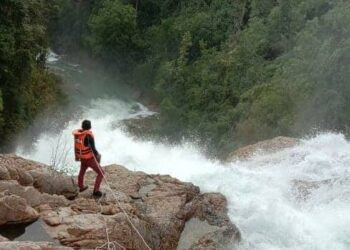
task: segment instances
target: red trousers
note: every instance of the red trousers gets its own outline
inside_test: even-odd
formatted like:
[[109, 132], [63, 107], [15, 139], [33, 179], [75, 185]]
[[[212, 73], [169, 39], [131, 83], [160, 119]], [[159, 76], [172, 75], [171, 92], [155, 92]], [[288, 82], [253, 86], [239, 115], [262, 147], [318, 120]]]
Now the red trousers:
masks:
[[80, 171], [78, 177], [78, 184], [79, 188], [83, 188], [84, 186], [84, 178], [86, 171], [88, 167], [92, 168], [97, 174], [95, 181], [94, 190], [94, 192], [99, 191], [101, 182], [102, 181], [104, 172], [102, 168], [98, 162], [97, 161], [95, 157], [92, 158], [87, 160], [81, 160], [81, 164]]

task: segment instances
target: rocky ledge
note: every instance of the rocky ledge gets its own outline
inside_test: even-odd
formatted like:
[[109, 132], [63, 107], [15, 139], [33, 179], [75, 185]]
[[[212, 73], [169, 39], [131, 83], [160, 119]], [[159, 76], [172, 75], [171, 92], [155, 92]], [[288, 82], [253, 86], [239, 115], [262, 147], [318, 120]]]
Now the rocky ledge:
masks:
[[[91, 188], [82, 193], [78, 193], [74, 178], [59, 173], [42, 164], [24, 159], [14, 155], [0, 155], [0, 226], [32, 222], [39, 219], [43, 221], [42, 225], [47, 234], [52, 238], [51, 242], [10, 241], [0, 236], [0, 249], [94, 249], [105, 246], [108, 237], [110, 241], [120, 244], [122, 249], [147, 249], [143, 239], [151, 249], [225, 249], [234, 245], [240, 241], [240, 233], [236, 226], [231, 222], [227, 214], [227, 203], [225, 197], [218, 193], [200, 193], [199, 188], [190, 183], [186, 183], [165, 175], [149, 175], [145, 173], [130, 171], [123, 166], [113, 165], [105, 167], [106, 176], [111, 189], [104, 182], [101, 190], [107, 194], [103, 198], [96, 200], [91, 195]], [[92, 188], [95, 176], [93, 172], [87, 172], [86, 182]], [[139, 236], [133, 226], [138, 230]]]

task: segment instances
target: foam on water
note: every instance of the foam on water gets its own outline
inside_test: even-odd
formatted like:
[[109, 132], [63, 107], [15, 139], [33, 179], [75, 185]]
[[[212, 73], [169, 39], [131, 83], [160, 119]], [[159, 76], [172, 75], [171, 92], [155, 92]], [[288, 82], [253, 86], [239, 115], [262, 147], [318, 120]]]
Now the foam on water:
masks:
[[49, 50], [48, 53], [47, 58], [47, 62], [50, 63], [54, 63], [58, 61], [59, 59], [59, 55], [58, 55], [51, 50]]

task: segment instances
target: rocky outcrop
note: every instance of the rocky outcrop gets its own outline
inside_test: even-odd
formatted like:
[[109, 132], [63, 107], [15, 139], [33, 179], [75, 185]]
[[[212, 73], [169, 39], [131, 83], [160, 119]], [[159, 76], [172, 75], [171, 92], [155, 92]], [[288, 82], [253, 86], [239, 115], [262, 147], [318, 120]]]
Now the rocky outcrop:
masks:
[[60, 174], [47, 166], [43, 164], [28, 160], [22, 158], [15, 155], [0, 155], [0, 170], [0, 174], [3, 171], [4, 178], [0, 178], [0, 181], [5, 180], [14, 180], [23, 186], [31, 186], [35, 187], [38, 191], [50, 194], [63, 195], [67, 198], [73, 198], [77, 195], [78, 191], [77, 187], [74, 183], [74, 178]]
[[126, 119], [121, 121], [117, 126], [121, 126], [125, 131], [129, 133], [129, 134], [138, 138], [142, 138], [151, 136], [155, 134], [156, 134], [158, 123], [159, 125], [159, 116], [156, 112], [155, 114], [144, 117], [137, 116], [132, 118]]
[[[313, 192], [322, 187], [327, 186], [327, 190], [331, 188], [335, 185], [349, 185], [350, 181], [350, 177], [343, 177], [341, 178], [334, 178], [315, 181], [303, 180], [295, 180], [292, 182], [293, 186], [293, 190], [295, 195], [298, 200], [304, 200], [308, 199]], [[345, 192], [343, 196], [350, 194]]]
[[231, 223], [227, 213], [227, 202], [224, 196], [218, 193], [207, 193], [197, 196], [191, 203], [187, 204], [190, 211], [189, 215], [191, 219], [186, 224], [181, 236], [178, 248], [177, 249], [227, 249], [229, 245], [230, 249], [234, 249], [235, 245], [241, 240], [241, 236], [237, 227]]
[[[86, 182], [91, 188], [79, 194], [71, 178], [53, 171], [47, 166], [20, 158], [14, 155], [0, 155], [0, 190], [3, 194], [0, 199], [0, 206], [1, 215], [5, 214], [12, 219], [0, 219], [0, 224], [29, 221], [42, 218], [45, 230], [50, 237], [59, 241], [61, 245], [72, 247], [76, 249], [94, 249], [107, 243], [107, 236], [112, 243], [119, 244], [128, 249], [147, 249], [146, 244], [152, 249], [216, 249], [220, 246], [233, 244], [240, 241], [240, 232], [227, 216], [227, 203], [225, 197], [217, 193], [209, 193], [201, 194], [199, 188], [190, 183], [183, 182], [166, 175], [151, 175], [141, 172], [132, 172], [122, 166], [112, 165], [104, 167], [107, 181], [103, 183], [102, 190], [106, 195], [98, 200], [94, 199], [91, 194], [95, 176], [94, 172], [87, 172]], [[16, 202], [21, 210], [12, 215], [6, 208], [9, 202]], [[194, 222], [204, 228], [192, 238], [190, 230], [183, 230], [191, 228]], [[5, 199], [2, 206], [1, 199]], [[178, 242], [187, 242], [182, 245]]]
[[272, 139], [268, 140], [261, 141], [255, 144], [250, 145], [240, 148], [233, 152], [227, 157], [227, 161], [243, 160], [247, 159], [251, 157], [255, 154], [259, 152], [265, 153], [267, 152], [269, 153], [295, 146], [296, 145], [300, 142], [299, 139], [288, 137], [279, 136]]

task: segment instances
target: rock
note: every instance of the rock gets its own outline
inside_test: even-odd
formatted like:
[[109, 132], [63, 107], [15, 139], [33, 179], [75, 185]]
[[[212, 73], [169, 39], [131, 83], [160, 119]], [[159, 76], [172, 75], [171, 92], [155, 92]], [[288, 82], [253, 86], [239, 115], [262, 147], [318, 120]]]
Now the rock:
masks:
[[[226, 246], [232, 246], [238, 243], [241, 239], [241, 235], [239, 230], [230, 220], [227, 214], [227, 203], [226, 199], [222, 194], [216, 193], [206, 193], [198, 196], [191, 202], [186, 205], [189, 210], [188, 216], [191, 218], [186, 224], [185, 229], [182, 233], [180, 240], [181, 245], [179, 245], [178, 249], [233, 249]], [[195, 229], [196, 233], [192, 233]], [[199, 219], [192, 219], [197, 218]]]
[[0, 225], [9, 224], [13, 224], [29, 222], [37, 220], [39, 216], [35, 209], [27, 205], [25, 199], [15, 195], [7, 195], [0, 198]]
[[63, 197], [65, 196], [49, 195], [50, 194], [41, 193], [36, 189], [34, 187], [28, 186], [30, 187], [25, 186], [25, 187], [21, 186], [17, 181], [12, 180], [10, 181], [1, 181], [0, 184], [0, 192], [7, 191], [12, 194], [14, 194], [26, 200], [26, 201], [29, 206], [36, 207], [40, 205], [45, 203], [49, 204], [53, 206], [68, 206], [68, 201]]
[[[349, 185], [350, 181], [350, 177], [344, 177], [340, 178], [334, 178], [315, 181], [299, 180], [294, 180], [292, 183], [295, 195], [298, 200], [304, 200], [308, 199], [312, 192], [318, 189], [323, 186], [328, 186], [327, 189], [331, 188], [333, 186], [338, 184], [343, 185]], [[345, 192], [341, 195], [345, 196], [346, 195], [350, 196], [350, 192]]]
[[236, 231], [234, 228], [233, 228], [227, 227], [229, 228], [221, 228], [213, 232], [208, 233], [190, 247], [189, 250], [228, 250], [228, 249], [232, 250], [237, 249], [238, 245], [238, 241], [234, 241], [230, 239], [231, 238], [226, 236], [229, 235], [234, 235]]
[[17, 168], [22, 169], [26, 171], [29, 171], [35, 169], [41, 169], [47, 166], [41, 163], [22, 158], [14, 154], [0, 154], [0, 165], [11, 168]]
[[195, 207], [194, 214], [193, 216], [202, 220], [206, 220], [211, 225], [219, 226], [220, 227], [229, 225], [230, 220], [227, 214], [227, 200], [222, 194], [218, 193], [205, 193], [207, 194], [202, 194], [197, 197], [193, 202]]
[[[145, 173], [130, 171], [123, 166], [113, 165], [104, 167], [108, 184], [104, 181], [101, 188], [106, 195], [99, 199], [93, 199], [91, 188], [94, 184], [96, 174], [92, 171], [86, 172], [86, 183], [90, 188], [84, 192], [77, 194], [77, 188], [72, 178], [54, 171], [47, 166], [12, 155], [0, 155], [0, 164], [4, 178], [0, 183], [0, 224], [9, 223], [19, 223], [34, 220], [40, 216], [40, 222], [50, 238], [57, 239], [61, 244], [78, 249], [94, 249], [102, 246], [106, 243], [107, 235], [110, 240], [118, 243], [127, 249], [146, 249], [145, 241], [151, 249], [162, 249], [173, 250], [178, 248], [179, 242], [186, 240], [185, 249], [202, 249], [237, 243], [240, 239], [240, 232], [229, 219], [227, 213], [227, 203], [225, 197], [217, 193], [201, 194], [199, 188], [190, 183], [182, 182], [168, 175], [149, 175]], [[202, 229], [195, 237], [188, 237], [192, 230], [193, 222], [197, 225], [201, 225]], [[42, 249], [29, 241], [23, 249]], [[52, 244], [44, 249], [56, 249]], [[66, 197], [75, 199], [69, 201]], [[15, 207], [14, 211], [8, 207]]]
[[41, 192], [49, 194], [64, 195], [66, 198], [71, 199], [77, 196], [78, 190], [72, 178], [68, 176], [61, 174], [47, 166], [43, 164], [28, 160], [22, 158], [12, 154], [6, 155], [0, 154], [0, 165], [3, 170], [0, 169], [0, 176], [3, 171], [5, 178], [9, 179], [4, 169], [2, 168], [6, 168], [10, 176], [10, 180], [16, 180], [23, 186], [30, 186], [32, 185]]
[[3, 180], [10, 180], [11, 178], [10, 174], [6, 167], [1, 165], [0, 166], [0, 181]]
[[181, 235], [181, 236], [177, 249], [180, 250], [185, 249], [189, 249], [194, 243], [195, 242], [199, 241], [201, 238], [209, 233], [214, 232], [219, 229], [221, 229], [219, 227], [210, 225], [207, 221], [203, 220], [204, 221], [197, 219], [199, 218], [193, 218], [188, 221], [187, 221], [184, 229]]
[[9, 241], [8, 239], [0, 235], [0, 242]]
[[10, 175], [10, 179], [13, 180], [18, 180], [19, 178], [19, 177], [18, 173], [17, 168], [13, 167], [6, 167], [8, 171], [8, 172]]
[[268, 140], [261, 141], [255, 144], [246, 146], [238, 149], [232, 153], [227, 157], [227, 161], [243, 160], [247, 159], [251, 157], [258, 152], [269, 152], [269, 153], [295, 146], [296, 145], [300, 142], [299, 139], [292, 138], [288, 137], [279, 136], [272, 139]]
[[3, 242], [0, 242], [0, 250], [9, 250], [7, 249], [16, 250], [73, 250], [73, 248], [60, 246], [54, 245], [53, 243], [47, 242], [38, 242], [20, 241], [7, 241]]
[[[201, 195], [198, 187], [188, 183], [181, 182], [169, 176], [153, 175], [148, 175], [142, 172], [132, 172], [121, 166], [115, 165], [105, 167], [106, 176], [113, 191], [112, 193], [103, 182], [102, 188], [107, 196], [97, 201], [83, 193], [66, 208], [61, 208], [52, 212], [46, 212], [44, 219], [49, 226], [48, 231], [51, 236], [58, 239], [63, 244], [76, 248], [97, 247], [103, 245], [106, 241], [106, 233], [105, 226], [107, 226], [110, 240], [117, 242], [128, 249], [146, 249], [143, 242], [129, 222], [128, 217], [152, 249], [176, 249], [187, 220], [193, 217], [199, 218], [211, 227], [215, 228], [213, 242], [221, 237], [228, 242], [239, 240], [239, 231], [233, 225], [227, 217], [226, 200], [221, 194], [215, 194]], [[96, 175], [92, 172], [87, 173], [86, 183], [92, 186]], [[194, 242], [189, 242], [189, 247], [204, 236], [210, 237], [202, 233]], [[116, 195], [118, 202], [114, 199]]]
[[34, 181], [32, 176], [27, 172], [21, 169], [18, 169], [17, 167], [18, 178], [19, 176], [18, 181], [19, 183], [24, 186], [28, 186], [33, 185]]
[[60, 218], [56, 212], [51, 211], [51, 212], [45, 214], [47, 215], [42, 215], [42, 217], [45, 223], [50, 226], [53, 227], [60, 225], [62, 223], [62, 219]]
[[75, 183], [73, 178], [60, 174], [54, 171], [49, 169], [45, 169], [44, 171], [40, 170], [41, 171], [35, 170], [30, 172], [34, 180], [34, 187], [38, 189], [41, 192], [47, 193], [49, 194], [64, 195], [66, 198], [71, 199], [77, 196], [78, 192], [78, 189]]
[[157, 114], [156, 114], [144, 117], [136, 117], [128, 119], [121, 121], [121, 124], [127, 132], [134, 136], [136, 136], [139, 138], [141, 138], [145, 136], [149, 136], [153, 134], [158, 122], [159, 122], [159, 115]]

